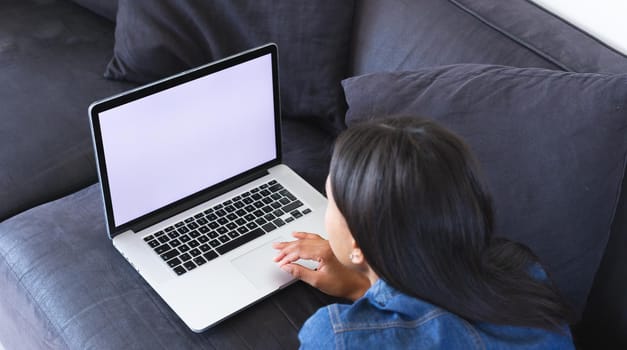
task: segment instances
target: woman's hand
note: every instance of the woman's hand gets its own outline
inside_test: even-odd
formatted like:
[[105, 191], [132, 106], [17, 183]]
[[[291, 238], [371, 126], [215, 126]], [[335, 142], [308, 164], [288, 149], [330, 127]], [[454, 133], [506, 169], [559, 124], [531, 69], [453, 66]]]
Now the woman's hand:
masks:
[[[355, 300], [361, 297], [370, 286], [370, 282], [365, 274], [345, 266], [339, 262], [333, 253], [328, 241], [316, 234], [296, 232], [292, 234], [296, 241], [275, 243], [272, 246], [280, 252], [274, 259], [279, 265], [282, 270], [330, 295]], [[313, 260], [319, 263], [317, 270], [312, 270], [295, 263], [298, 259]]]

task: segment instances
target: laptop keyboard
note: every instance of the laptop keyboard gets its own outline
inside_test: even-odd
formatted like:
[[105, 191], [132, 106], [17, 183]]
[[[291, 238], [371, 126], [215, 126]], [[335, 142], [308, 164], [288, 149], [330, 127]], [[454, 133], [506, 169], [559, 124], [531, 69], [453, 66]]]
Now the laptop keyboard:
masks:
[[209, 209], [194, 215], [153, 234], [146, 236], [144, 240], [173, 270], [177, 275], [181, 275], [203, 264], [277, 228], [293, 221], [311, 212], [306, 206], [280, 184], [275, 179], [216, 205]]

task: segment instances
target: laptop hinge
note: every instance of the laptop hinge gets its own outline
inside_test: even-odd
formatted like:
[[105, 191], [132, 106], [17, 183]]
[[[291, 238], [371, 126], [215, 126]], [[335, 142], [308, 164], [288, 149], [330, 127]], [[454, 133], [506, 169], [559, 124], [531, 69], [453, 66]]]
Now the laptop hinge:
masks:
[[268, 170], [264, 170], [237, 179], [227, 184], [220, 184], [214, 189], [193, 196], [180, 201], [184, 203], [163, 210], [150, 216], [131, 226], [131, 230], [135, 233], [140, 232], [145, 229], [187, 210], [210, 200], [225, 193], [230, 191], [269, 174]]

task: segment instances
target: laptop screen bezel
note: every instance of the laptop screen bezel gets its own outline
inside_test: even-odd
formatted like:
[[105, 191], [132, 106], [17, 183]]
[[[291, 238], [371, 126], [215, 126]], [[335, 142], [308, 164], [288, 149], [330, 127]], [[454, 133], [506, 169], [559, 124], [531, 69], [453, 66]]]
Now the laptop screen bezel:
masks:
[[[112, 239], [117, 235], [130, 230], [136, 232], [158, 223], [168, 218], [198, 205], [244, 184], [267, 173], [267, 169], [282, 162], [281, 149], [281, 122], [278, 68], [278, 49], [276, 44], [272, 43], [195, 68], [180, 73], [94, 103], [89, 107], [89, 114], [99, 177], [103, 196], [107, 225], [108, 236]], [[110, 186], [107, 175], [107, 166], [105, 156], [100, 123], [100, 113], [145, 97], [209, 75], [266, 55], [271, 55], [275, 132], [275, 143], [276, 157], [245, 172], [211, 186], [123, 224], [116, 225], [111, 197]]]

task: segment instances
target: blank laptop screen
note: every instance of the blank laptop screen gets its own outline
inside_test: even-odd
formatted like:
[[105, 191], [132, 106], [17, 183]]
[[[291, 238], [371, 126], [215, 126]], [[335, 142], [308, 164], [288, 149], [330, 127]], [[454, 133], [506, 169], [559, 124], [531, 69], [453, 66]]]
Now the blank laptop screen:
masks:
[[251, 169], [277, 158], [271, 55], [263, 56], [108, 110], [99, 114], [102, 141], [115, 225], [119, 226]]

